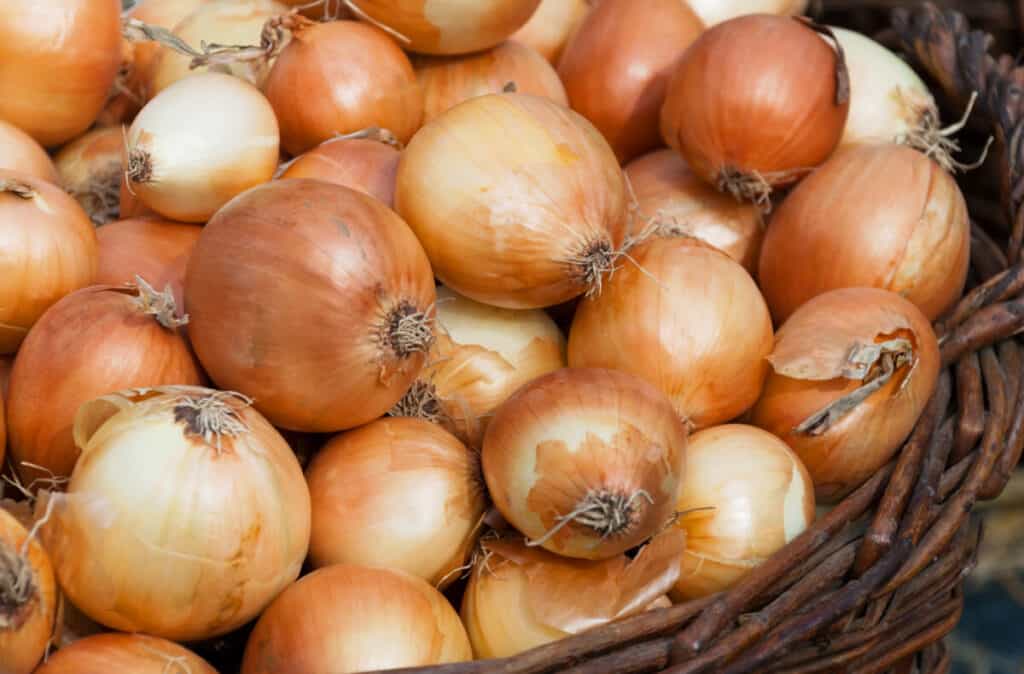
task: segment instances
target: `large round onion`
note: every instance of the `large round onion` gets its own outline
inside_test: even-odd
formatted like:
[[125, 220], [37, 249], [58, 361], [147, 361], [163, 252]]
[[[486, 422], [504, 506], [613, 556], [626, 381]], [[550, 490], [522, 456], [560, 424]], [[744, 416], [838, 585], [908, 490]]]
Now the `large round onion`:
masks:
[[55, 624], [58, 599], [58, 591], [49, 557], [43, 548], [34, 537], [35, 531], [30, 532], [11, 514], [0, 507], [0, 670], [5, 674], [31, 674], [46, 652]]
[[471, 647], [459, 617], [444, 596], [421, 579], [401, 571], [342, 564], [316, 570], [285, 590], [263, 614], [249, 638], [240, 674], [283, 674], [282, 665], [289, 674], [340, 674], [467, 661], [472, 659]]
[[120, 186], [123, 175], [122, 165], [122, 155], [124, 144], [124, 133], [121, 127], [107, 127], [93, 130], [76, 139], [61, 149], [54, 159], [60, 178], [60, 184], [79, 202], [95, 224], [101, 225], [117, 218], [120, 210]]
[[766, 382], [764, 393], [750, 414], [751, 422], [782, 438], [802, 459], [814, 482], [818, 499], [830, 502], [842, 497], [886, 463], [910, 433], [933, 391], [940, 367], [936, 337], [928, 320], [914, 305], [895, 293], [870, 287], [834, 290], [818, 296], [801, 306], [779, 330], [770, 360], [773, 370]]
[[530, 47], [539, 53], [553, 65], [557, 64], [564, 47], [571, 35], [589, 11], [592, 0], [542, 0], [527, 23], [512, 35], [511, 39]]
[[[933, 161], [916, 151], [899, 145], [881, 144], [844, 149], [793, 190], [774, 216], [766, 234], [760, 259], [759, 280], [775, 321], [782, 322], [807, 300], [828, 290], [850, 287], [879, 287], [899, 293], [917, 305], [928, 318], [934, 320], [961, 298], [969, 265], [970, 224], [965, 201], [954, 179]], [[794, 264], [797, 259], [813, 261], [807, 264]]]
[[809, 4], [809, 0], [685, 0], [709, 27], [730, 19], [749, 14], [773, 14], [781, 16], [798, 15], [804, 12]]
[[[336, 138], [323, 143], [295, 159], [279, 177], [284, 178], [308, 178], [322, 180], [354, 189], [374, 197], [390, 207], [393, 206], [396, 177], [400, 156], [399, 150], [389, 144], [373, 138]], [[381, 131], [377, 131], [374, 135], [381, 137]]]
[[536, 308], [557, 304], [599, 287], [605, 274], [613, 268], [626, 232], [624, 179], [613, 153], [598, 131], [581, 116], [554, 102], [534, 96], [510, 93], [477, 97], [456, 106], [422, 128], [405, 151], [399, 166], [395, 206], [419, 237], [438, 277], [455, 291], [478, 301], [510, 308]]
[[308, 179], [277, 180], [247, 192], [227, 205], [206, 225], [189, 263], [185, 285], [191, 321], [189, 333], [201, 361], [215, 383], [254, 397], [256, 406], [277, 425], [293, 430], [329, 432], [357, 426], [381, 416], [399, 400], [417, 376], [432, 341], [432, 308], [436, 297], [429, 263], [413, 233], [397, 215], [377, 200], [348, 188]]
[[757, 401], [769, 367], [765, 360], [773, 345], [772, 326], [767, 306], [751, 276], [736, 262], [723, 253], [691, 237], [657, 237], [630, 251], [633, 263], [623, 266], [605, 285], [600, 295], [584, 300], [578, 308], [570, 331], [568, 355], [570, 367], [610, 367], [643, 377], [670, 397], [678, 414], [700, 429], [736, 418]]
[[113, 0], [4, 0], [0, 5], [0, 114], [0, 118], [19, 127], [46, 147], [58, 145], [84, 132], [93, 122], [105, 104], [121, 62], [120, 2]]
[[92, 282], [97, 269], [98, 249], [94, 227], [78, 203], [58, 187], [46, 181], [22, 173], [0, 170], [0, 250], [4, 251], [0, 259], [0, 353], [13, 353], [24, 338], [29, 329], [48, 307], [65, 295]]
[[703, 32], [703, 24], [683, 0], [603, 0], [589, 12], [565, 47], [558, 64], [558, 73], [564, 82], [572, 108], [591, 121], [609, 141], [621, 163], [662, 144], [657, 123], [670, 77], [684, 51]]
[[0, 170], [7, 170], [20, 172], [58, 184], [59, 178], [55, 166], [43, 147], [30, 136], [16, 126], [0, 119]]
[[179, 674], [217, 674], [216, 670], [200, 657], [176, 643], [163, 639], [141, 634], [107, 633], [87, 637], [57, 651], [33, 674]]
[[540, 377], [522, 388], [498, 409], [485, 434], [482, 456], [484, 475], [494, 503], [504, 518], [538, 545], [563, 556], [604, 560], [639, 545], [662, 529], [674, 512], [677, 489], [683, 476], [687, 430], [666, 397], [643, 380], [618, 371], [590, 369], [565, 369]]

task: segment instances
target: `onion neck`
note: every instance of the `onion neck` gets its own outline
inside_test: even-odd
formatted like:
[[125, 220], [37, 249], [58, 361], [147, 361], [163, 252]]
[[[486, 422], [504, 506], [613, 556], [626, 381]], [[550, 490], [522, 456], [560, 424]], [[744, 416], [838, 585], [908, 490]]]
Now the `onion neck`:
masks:
[[19, 628], [28, 618], [27, 606], [36, 593], [32, 571], [28, 560], [4, 543], [0, 542], [0, 631]]
[[236, 392], [224, 391], [218, 391], [201, 396], [183, 396], [172, 401], [175, 421], [183, 425], [186, 434], [200, 438], [209, 445], [215, 447], [219, 453], [222, 449], [222, 439], [226, 437], [233, 438], [249, 432], [249, 428], [240, 416], [238, 407], [251, 405], [252, 400]]
[[589, 491], [584, 498], [580, 500], [572, 512], [558, 517], [556, 525], [538, 539], [526, 542], [527, 546], [532, 547], [543, 545], [563, 528], [571, 524], [588, 529], [604, 539], [628, 534], [640, 521], [647, 505], [654, 505], [654, 500], [645, 489], [638, 489], [630, 493], [620, 490], [600, 489]]
[[179, 318], [173, 293], [169, 285], [161, 292], [156, 290], [140, 276], [135, 276], [135, 283], [137, 291], [135, 303], [137, 307], [142, 313], [152, 316], [161, 326], [173, 330], [189, 323], [189, 318], [187, 314]]

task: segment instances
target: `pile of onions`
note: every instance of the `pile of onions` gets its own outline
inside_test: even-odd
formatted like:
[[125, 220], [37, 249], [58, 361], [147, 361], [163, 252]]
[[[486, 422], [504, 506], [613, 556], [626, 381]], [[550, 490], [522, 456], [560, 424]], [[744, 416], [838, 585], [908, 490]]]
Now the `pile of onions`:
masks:
[[571, 367], [603, 367], [626, 371], [649, 381], [672, 400], [677, 413], [698, 429], [729, 421], [744, 412], [758, 399], [769, 367], [765, 359], [774, 345], [770, 313], [753, 279], [742, 266], [722, 252], [690, 237], [655, 237], [630, 251], [632, 262], [617, 271], [605, 285], [600, 295], [585, 299], [577, 310], [569, 336], [568, 359]]
[[33, 138], [17, 127], [0, 118], [0, 170], [16, 171], [57, 184], [59, 179], [55, 166], [43, 147], [38, 144]]
[[83, 452], [64, 494], [51, 494], [36, 507], [52, 507], [52, 517], [43, 530], [64, 593], [90, 618], [120, 631], [139, 631], [177, 641], [199, 640], [227, 633], [255, 618], [280, 592], [297, 578], [308, 547], [310, 527], [309, 495], [300, 466], [282, 436], [238, 394], [195, 387], [175, 386], [119, 392], [82, 405], [75, 419], [74, 439]]
[[836, 51], [809, 25], [795, 19], [764, 15], [753, 15], [733, 19], [709, 29], [687, 50], [670, 82], [661, 117], [661, 132], [668, 145], [681, 152], [696, 175], [738, 198], [767, 204], [772, 188], [793, 183], [830, 156], [841, 138], [849, 107], [848, 74], [840, 51]]
[[754, 205], [740, 202], [719, 192], [695, 175], [675, 151], [666, 149], [656, 151], [635, 159], [625, 167], [625, 173], [635, 197], [640, 230], [644, 229], [665, 235], [685, 235], [695, 237], [719, 249], [741, 264], [752, 274], [756, 273], [764, 230], [761, 211]]
[[65, 295], [92, 282], [97, 269], [98, 247], [94, 228], [87, 215], [75, 200], [54, 184], [22, 173], [0, 170], [0, 250], [4, 251], [0, 261], [0, 353], [14, 353], [29, 329], [48, 307]]
[[[918, 306], [927, 318], [934, 320], [954, 304], [963, 292], [969, 263], [970, 223], [965, 201], [955, 180], [932, 159], [905, 146], [887, 144], [845, 148], [806, 179], [790, 194], [774, 216], [765, 236], [758, 275], [774, 319], [781, 323], [806, 301], [828, 290], [850, 287], [876, 287], [899, 293]], [[808, 264], [793, 264], [796, 259], [816, 261]]]
[[802, 532], [815, 518], [814, 486], [806, 469], [790, 448], [774, 435], [752, 426], [733, 424], [702, 430], [692, 435], [687, 450], [687, 472], [676, 508], [680, 515], [675, 525], [686, 533], [686, 545], [678, 581], [672, 593], [673, 599], [688, 600], [726, 590]]
[[398, 569], [423, 578], [435, 586], [443, 586], [456, 579], [477, 539], [486, 503], [477, 455], [441, 427], [420, 419], [383, 418], [334, 438], [315, 456], [306, 472], [312, 505], [311, 563], [316, 567], [345, 563]]
[[122, 157], [124, 142], [123, 130], [119, 127], [107, 127], [90, 131], [67, 145], [57, 154], [54, 161], [60, 177], [60, 184], [79, 202], [95, 224], [102, 225], [118, 217], [120, 206], [119, 200], [121, 180], [123, 176]]
[[210, 72], [188, 77], [168, 88], [148, 103], [137, 116], [128, 132], [124, 165], [129, 189], [146, 205], [167, 218], [185, 222], [203, 222], [234, 196], [273, 177], [279, 158], [279, 131], [272, 107], [257, 89], [234, 76]]
[[340, 137], [326, 141], [292, 161], [282, 173], [281, 178], [306, 178], [317, 179], [355, 189], [376, 198], [389, 207], [393, 207], [396, 176], [401, 152], [385, 140], [384, 131], [375, 129], [351, 138]]
[[412, 232], [396, 214], [377, 200], [349, 188], [309, 179], [277, 180], [244, 193], [218, 212], [204, 229], [190, 259], [185, 286], [191, 320], [189, 335], [203, 366], [217, 384], [252, 396], [258, 409], [280, 427], [307, 432], [331, 432], [361, 425], [382, 415], [400, 399], [418, 375], [433, 339], [432, 310], [436, 297], [429, 261]]
[[862, 483], [890, 459], [915, 425], [935, 386], [939, 369], [939, 355], [936, 337], [928, 320], [912, 303], [892, 292], [871, 288], [854, 288], [829, 291], [802, 305], [779, 330], [770, 360], [773, 370], [766, 382], [764, 393], [750, 414], [750, 422], [780, 437], [797, 453], [812, 476], [819, 501], [834, 502]]
[[25, 485], [37, 477], [68, 477], [80, 453], [71, 432], [78, 407], [97, 397], [123, 389], [171, 384], [201, 384], [203, 377], [180, 327], [188, 322], [179, 315], [172, 295], [157, 292], [140, 278], [137, 286], [91, 286], [65, 296], [45, 312], [21, 345], [12, 370], [7, 409], [11, 460]]
[[709, 27], [730, 19], [749, 14], [772, 14], [782, 16], [802, 14], [807, 8], [810, 0], [685, 0]]
[[674, 512], [679, 485], [684, 475], [687, 430], [666, 397], [649, 384], [629, 374], [609, 370], [565, 369], [540, 377], [523, 387], [498, 409], [485, 434], [482, 456], [484, 476], [494, 503], [506, 520], [531, 539], [529, 546], [539, 545], [556, 554], [585, 559], [608, 559], [640, 544], [662, 530]]
[[679, 0], [603, 0], [589, 12], [567, 44], [558, 64], [558, 73], [565, 85], [572, 108], [592, 122], [609, 141], [621, 163], [661, 145], [658, 123], [670, 76], [684, 51], [703, 31], [703, 24], [686, 3]]
[[0, 5], [0, 89], [0, 118], [20, 128], [46, 147], [59, 145], [84, 132], [93, 122], [105, 104], [121, 63], [121, 3], [116, 0], [4, 0]]
[[280, 124], [282, 147], [292, 155], [297, 155], [340, 133], [345, 134], [374, 126], [388, 129], [402, 143], [407, 142], [419, 127], [422, 119], [423, 98], [409, 59], [391, 37], [374, 26], [354, 21], [334, 21], [320, 24], [304, 19], [291, 28], [292, 39], [278, 57], [263, 87]]
[[511, 36], [511, 39], [530, 47], [539, 53], [553, 65], [557, 65], [564, 47], [577, 27], [589, 11], [592, 0], [542, 0], [529, 20]]
[[587, 629], [642, 612], [671, 588], [679, 575], [680, 557], [686, 540], [682, 533], [670, 531], [655, 538], [632, 559], [620, 555], [598, 561], [570, 559], [528, 546], [518, 539], [484, 540], [462, 602], [461, 615], [477, 658], [507, 657], [581, 632]]
[[105, 633], [87, 637], [59, 650], [49, 658], [34, 674], [179, 674], [217, 674], [216, 670], [204, 660], [189, 650], [171, 641], [141, 634]]
[[46, 652], [56, 620], [58, 591], [51, 562], [45, 550], [34, 537], [35, 531], [30, 532], [10, 513], [0, 507], [0, 661], [3, 674], [31, 674]]
[[611, 148], [596, 129], [580, 115], [550, 100], [528, 95], [506, 93], [473, 98], [451, 109], [420, 130], [403, 154], [397, 177], [396, 208], [420, 238], [437, 276], [455, 291], [474, 300], [508, 308], [536, 308], [557, 304], [587, 292], [595, 292], [615, 264], [626, 233], [625, 181]]
[[291, 674], [320, 674], [326, 672], [358, 672], [461, 662], [473, 659], [470, 643], [457, 614], [442, 594], [421, 579], [401, 571], [341, 564], [315, 570], [286, 589], [262, 615], [248, 641], [240, 674], [279, 674], [284, 662]]
[[569, 104], [563, 84], [553, 67], [535, 51], [517, 42], [507, 41], [491, 50], [462, 56], [419, 56], [414, 61], [417, 77], [423, 90], [424, 104], [424, 122], [428, 122], [457, 104], [474, 97], [492, 93], [500, 93], [511, 85], [519, 93], [545, 97], [565, 106]]

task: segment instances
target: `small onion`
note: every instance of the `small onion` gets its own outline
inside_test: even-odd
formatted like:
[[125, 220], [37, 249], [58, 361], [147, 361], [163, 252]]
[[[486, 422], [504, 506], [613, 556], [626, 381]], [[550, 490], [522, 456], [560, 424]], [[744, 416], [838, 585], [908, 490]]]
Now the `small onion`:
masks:
[[145, 204], [167, 218], [185, 222], [203, 222], [234, 196], [273, 177], [279, 158], [279, 131], [273, 109], [257, 89], [235, 77], [211, 72], [188, 77], [165, 90], [142, 109], [129, 130], [124, 167], [131, 191]]
[[33, 674], [217, 674], [216, 670], [196, 654], [171, 641], [141, 634], [105, 633], [87, 637], [57, 651]]
[[44, 148], [30, 136], [16, 126], [0, 119], [0, 170], [5, 170], [21, 172], [57, 184], [59, 179], [55, 166]]
[[936, 337], [928, 320], [914, 305], [893, 292], [871, 288], [852, 288], [829, 291], [802, 305], [779, 330], [774, 351], [769, 358], [773, 369], [767, 380], [763, 395], [751, 412], [750, 422], [780, 437], [799, 455], [812, 477], [818, 501], [835, 502], [885, 465], [909, 434], [934, 390], [939, 370], [939, 355]]
[[678, 487], [684, 475], [687, 430], [666, 397], [643, 380], [618, 371], [590, 369], [565, 369], [540, 377], [516, 392], [495, 414], [485, 436], [482, 455], [484, 476], [495, 504], [505, 519], [540, 546], [563, 556], [591, 559], [608, 559], [638, 545], [660, 531], [673, 514]]
[[807, 8], [810, 0], [685, 0], [709, 27], [730, 19], [749, 14], [772, 14], [782, 16], [802, 14]]
[[752, 274], [756, 273], [764, 228], [761, 212], [756, 206], [739, 202], [717, 191], [695, 175], [675, 151], [666, 149], [656, 151], [635, 159], [625, 167], [625, 173], [636, 199], [638, 214], [645, 225], [662, 234], [693, 236], [719, 249], [741, 264]]
[[101, 225], [117, 218], [120, 210], [120, 188], [123, 172], [121, 165], [124, 142], [123, 130], [119, 127], [108, 127], [93, 130], [76, 139], [61, 149], [54, 159], [60, 178], [60, 183], [82, 206], [95, 224]]
[[624, 179], [613, 152], [597, 130], [581, 116], [550, 100], [528, 95], [507, 93], [477, 97], [456, 106], [422, 128], [402, 155], [397, 178], [396, 207], [419, 237], [438, 277], [453, 290], [474, 300], [508, 308], [537, 308], [557, 304], [599, 287], [603, 277], [613, 267], [626, 232]]
[[29, 329], [48, 307], [65, 295], [92, 282], [97, 269], [98, 249], [95, 230], [88, 217], [77, 202], [54, 184], [22, 173], [0, 170], [0, 250], [4, 251], [0, 259], [0, 353], [14, 353]]
[[514, 33], [510, 39], [532, 48], [539, 53], [553, 65], [557, 64], [564, 47], [571, 35], [589, 11], [592, 0], [541, 0], [540, 4], [527, 23]]
[[189, 334], [201, 362], [217, 384], [252, 396], [258, 409], [280, 427], [307, 432], [330, 432], [358, 426], [382, 415], [399, 400], [418, 375], [433, 338], [431, 310], [436, 298], [429, 262], [414, 235], [400, 218], [378, 201], [355, 190], [315, 180], [293, 179], [275, 181], [251, 190], [221, 209], [205, 228], [189, 262], [185, 286], [191, 320]]
[[227, 633], [255, 618], [280, 592], [297, 578], [308, 547], [310, 527], [309, 496], [300, 466], [282, 436], [238, 394], [188, 386], [122, 391], [82, 405], [75, 419], [74, 438], [82, 452], [64, 495], [52, 494], [39, 505], [54, 503], [51, 521], [42, 529], [64, 592], [89, 618], [121, 631], [139, 631], [177, 641], [205, 639]]
[[572, 108], [592, 122], [608, 140], [620, 162], [625, 162], [662, 144], [658, 127], [660, 110], [664, 102], [669, 79], [684, 51], [703, 32], [703, 24], [685, 2], [680, 0], [603, 0], [589, 12], [565, 47], [558, 65], [558, 73], [564, 82]]
[[398, 570], [339, 564], [316, 570], [286, 589], [262, 615], [248, 640], [240, 674], [346, 674], [375, 670], [422, 666], [472, 660], [472, 652], [465, 630], [457, 614], [443, 595], [419, 578]]
[[766, 203], [773, 187], [791, 184], [829, 157], [841, 138], [849, 107], [848, 74], [840, 53], [833, 49], [811, 27], [796, 20], [767, 15], [753, 15], [733, 19], [707, 30], [684, 54], [671, 81], [661, 115], [661, 132], [667, 144], [680, 152], [697, 176], [740, 199]]
[[[354, 189], [376, 198], [389, 207], [393, 207], [396, 177], [400, 156], [400, 151], [391, 145], [371, 137], [337, 138], [327, 141], [298, 157], [288, 165], [281, 178], [308, 178], [322, 180]], [[379, 130], [374, 135], [381, 137]]]
[[654, 384], [671, 399], [678, 414], [699, 429], [734, 419], [757, 401], [769, 368], [765, 359], [774, 345], [769, 311], [753, 279], [739, 264], [720, 251], [687, 236], [651, 239], [629, 252], [634, 263], [623, 266], [605, 285], [600, 295], [585, 299], [577, 310], [569, 336], [568, 358], [571, 367], [607, 367], [631, 373]]
[[[917, 151], [899, 145], [884, 144], [845, 148], [795, 188], [775, 214], [764, 238], [758, 277], [775, 321], [781, 323], [806, 301], [828, 290], [850, 287], [876, 287], [899, 293], [918, 306], [928, 319], [936, 319], [955, 303], [963, 292], [970, 259], [970, 223], [965, 201], [955, 180], [936, 163]], [[798, 259], [818, 262], [793, 263]]]
[[56, 620], [58, 591], [51, 562], [45, 550], [34, 537], [36, 530], [30, 532], [6, 509], [0, 508], [0, 671], [4, 674], [31, 674], [46, 652]]
[[815, 519], [814, 486], [806, 469], [790, 448], [774, 435], [752, 426], [733, 424], [702, 430], [692, 435], [687, 451], [687, 473], [677, 505], [680, 516], [675, 525], [686, 533], [687, 546], [682, 558], [681, 571], [672, 595], [675, 599], [686, 600], [709, 595], [729, 588], [798, 535]]

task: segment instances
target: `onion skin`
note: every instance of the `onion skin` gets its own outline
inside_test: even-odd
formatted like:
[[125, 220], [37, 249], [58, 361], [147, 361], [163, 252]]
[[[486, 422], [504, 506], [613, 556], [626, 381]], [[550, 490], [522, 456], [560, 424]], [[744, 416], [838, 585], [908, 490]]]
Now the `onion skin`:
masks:
[[120, 185], [123, 175], [121, 160], [124, 144], [124, 131], [119, 127], [108, 127], [93, 130], [77, 138], [59, 151], [54, 160], [60, 179], [60, 183], [82, 206], [95, 224], [101, 225], [115, 219], [119, 212]]
[[561, 54], [572, 33], [583, 20], [590, 8], [590, 0], [541, 0], [540, 4], [527, 23], [514, 33], [510, 39], [530, 47], [539, 53], [553, 65], [557, 65]]
[[735, 418], [756, 403], [769, 368], [766, 359], [774, 343], [769, 310], [749, 274], [729, 256], [695, 239], [684, 237], [655, 238], [631, 250], [630, 255], [636, 263], [622, 266], [605, 285], [600, 295], [585, 299], [576, 311], [569, 337], [568, 357], [570, 367], [604, 367], [625, 371], [649, 381], [671, 399], [677, 412], [697, 429], [712, 426]]
[[786, 444], [773, 435], [755, 427], [739, 424], [730, 424], [702, 430], [692, 435], [687, 450], [687, 473], [676, 508], [681, 514], [675, 525], [686, 533], [687, 546], [683, 554], [680, 575], [671, 596], [678, 602], [710, 595], [729, 588], [802, 532], [815, 518], [814, 488], [810, 476], [798, 457]]
[[664, 102], [669, 79], [683, 53], [702, 33], [704, 25], [687, 4], [678, 0], [603, 0], [588, 13], [566, 46], [558, 64], [558, 73], [564, 82], [572, 108], [591, 121], [608, 140], [620, 162], [626, 162], [647, 151], [662, 145], [658, 125], [661, 108]]
[[464, 627], [445, 597], [421, 579], [400, 571], [351, 565], [333, 565], [312, 572], [285, 590], [263, 614], [249, 638], [240, 674], [345, 674], [374, 670], [450, 663], [472, 660], [472, 652]]
[[[176, 26], [209, 0], [142, 0], [128, 10], [127, 15], [146, 24], [160, 27], [173, 32]], [[132, 43], [133, 51], [133, 68], [139, 89], [135, 93], [146, 100], [156, 93], [145, 91], [145, 83], [149, 81], [151, 70], [162, 52], [167, 48], [155, 41], [141, 41]]]
[[[352, 189], [309, 179], [277, 180], [247, 192], [219, 212], [204, 229], [189, 263], [185, 285], [191, 319], [189, 334], [200, 360], [215, 383], [255, 398], [257, 407], [277, 426], [305, 432], [331, 432], [357, 426], [379, 417], [400, 399], [420, 371], [430, 339], [423, 332], [436, 297], [429, 263], [414, 235], [400, 218], [378, 201]], [[395, 332], [400, 320], [416, 321], [420, 329], [408, 337]]]
[[59, 184], [59, 177], [55, 166], [44, 148], [25, 132], [0, 118], [0, 170], [15, 171], [28, 174], [55, 184]]
[[93, 122], [104, 106], [121, 62], [120, 2], [112, 0], [4, 0], [0, 13], [0, 91], [6, 92], [0, 99], [0, 118], [19, 127], [47, 148], [59, 145], [83, 133]]
[[[797, 187], [774, 215], [764, 240], [758, 276], [775, 321], [781, 323], [806, 301], [826, 291], [846, 287], [876, 287], [899, 293], [918, 306], [928, 319], [935, 320], [961, 298], [969, 264], [970, 224], [965, 201], [954, 179], [936, 163], [915, 150], [898, 145], [886, 144], [845, 148]], [[827, 264], [793, 264], [795, 259], [827, 260]], [[799, 249], [800, 258], [791, 257]]]
[[174, 642], [142, 634], [104, 633], [84, 638], [62, 648], [48, 658], [34, 674], [168, 674], [175, 671], [191, 674], [217, 674], [216, 670], [200, 657]]
[[126, 179], [122, 176], [119, 192], [120, 202], [119, 217], [123, 219], [151, 216], [159, 218], [158, 214], [143, 203], [133, 194], [127, 183]]
[[359, 138], [337, 138], [323, 143], [295, 159], [281, 175], [282, 179], [295, 178], [308, 178], [321, 180], [357, 190], [377, 199], [389, 207], [393, 207], [396, 178], [401, 153], [392, 146], [376, 140]]
[[708, 27], [743, 15], [761, 13], [781, 16], [802, 14], [807, 8], [810, 0], [685, 0], [702, 19]]

